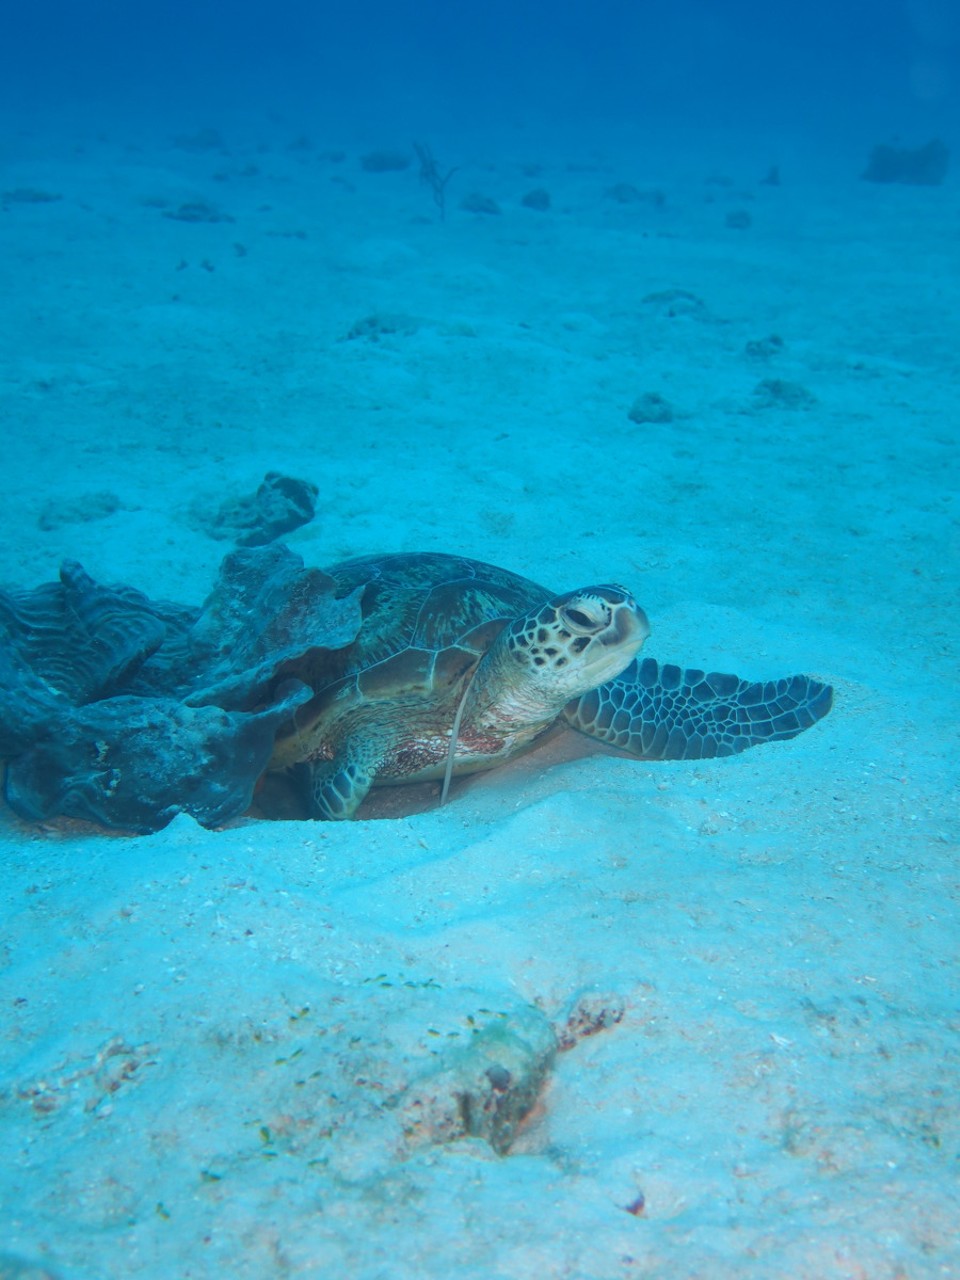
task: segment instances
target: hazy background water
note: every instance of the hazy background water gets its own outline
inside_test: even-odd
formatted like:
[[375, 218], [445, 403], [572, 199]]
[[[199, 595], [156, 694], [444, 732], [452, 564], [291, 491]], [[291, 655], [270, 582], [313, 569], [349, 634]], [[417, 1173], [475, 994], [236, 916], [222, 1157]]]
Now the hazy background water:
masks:
[[0, 100], [14, 124], [53, 115], [156, 124], [186, 116], [287, 113], [317, 133], [380, 130], [385, 136], [445, 136], [452, 130], [549, 129], [572, 138], [606, 129], [625, 130], [637, 141], [664, 128], [701, 137], [717, 130], [830, 148], [839, 141], [859, 147], [900, 137], [910, 144], [955, 131], [960, 103], [960, 6], [953, 0], [812, 0], [808, 3], [762, 0], [384, 0], [294, 0], [226, 2], [222, 0], [33, 0], [6, 7], [0, 44]]

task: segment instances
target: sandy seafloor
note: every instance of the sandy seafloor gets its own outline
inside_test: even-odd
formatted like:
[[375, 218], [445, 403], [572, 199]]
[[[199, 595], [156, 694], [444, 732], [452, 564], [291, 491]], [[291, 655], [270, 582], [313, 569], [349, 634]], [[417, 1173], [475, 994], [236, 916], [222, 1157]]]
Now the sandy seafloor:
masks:
[[[68, 1280], [225, 1276], [478, 1280], [779, 1277], [884, 1280], [960, 1276], [960, 1012], [957, 999], [957, 457], [960, 207], [955, 177], [940, 188], [878, 187], [857, 180], [865, 155], [785, 157], [781, 186], [762, 185], [767, 148], [641, 149], [598, 136], [558, 149], [527, 136], [429, 139], [442, 162], [459, 165], [443, 224], [415, 172], [365, 173], [359, 155], [398, 143], [391, 134], [309, 138], [303, 123], [197, 120], [167, 133], [26, 130], [6, 140], [3, 189], [58, 194], [51, 202], [7, 197], [0, 217], [3, 447], [2, 582], [26, 587], [54, 577], [63, 556], [157, 596], [200, 602], [228, 545], [202, 534], [190, 513], [252, 491], [271, 468], [320, 485], [318, 518], [287, 540], [311, 564], [379, 550], [458, 550], [564, 589], [597, 580], [629, 583], [653, 621], [648, 655], [762, 679], [804, 670], [836, 685], [833, 714], [802, 737], [719, 762], [656, 765], [558, 747], [456, 787], [448, 807], [343, 825], [243, 820], [211, 832], [182, 816], [158, 836], [131, 838], [61, 821], [36, 829], [3, 812], [0, 956], [0, 1248]], [[506, 1153], [452, 1131], [445, 1110], [477, 1040], [507, 1026], [505, 1060], [566, 1021], [577, 1002], [608, 1011], [607, 1027], [557, 1055], [533, 1111]], [[672, 422], [636, 424], [628, 411], [650, 392], [670, 401]], [[199, 200], [234, 220], [197, 224], [163, 216]], [[185, 151], [172, 137], [220, 127], [225, 147]], [[472, 190], [499, 201], [500, 215], [470, 215], [456, 206]], [[606, 193], [620, 181], [664, 196], [623, 205]], [[548, 212], [521, 205], [532, 187], [550, 191]], [[749, 211], [749, 228], [725, 225], [732, 210]]]

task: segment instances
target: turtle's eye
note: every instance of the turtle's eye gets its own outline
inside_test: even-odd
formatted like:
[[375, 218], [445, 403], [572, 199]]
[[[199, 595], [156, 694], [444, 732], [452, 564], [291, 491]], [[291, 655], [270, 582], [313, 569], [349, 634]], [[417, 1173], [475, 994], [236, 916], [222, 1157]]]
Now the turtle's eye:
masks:
[[591, 626], [591, 620], [583, 611], [576, 609], [567, 609], [564, 611], [567, 619], [577, 626], [585, 629]]
[[574, 606], [563, 606], [560, 611], [562, 619], [572, 630], [579, 632], [594, 633], [600, 630], [608, 624], [610, 616], [610, 610], [599, 602], [596, 612], [588, 612], [586, 608]]

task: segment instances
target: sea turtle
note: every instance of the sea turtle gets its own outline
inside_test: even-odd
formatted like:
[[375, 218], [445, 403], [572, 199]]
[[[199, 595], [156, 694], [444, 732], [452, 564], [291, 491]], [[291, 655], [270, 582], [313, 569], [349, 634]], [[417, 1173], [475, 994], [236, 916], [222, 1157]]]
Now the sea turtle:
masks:
[[[289, 548], [275, 544], [234, 550], [223, 559], [214, 587], [201, 607], [152, 600], [131, 586], [99, 584], [75, 562], [65, 561], [58, 581], [29, 590], [0, 591], [0, 759], [5, 760], [4, 795], [16, 812], [32, 821], [67, 815], [126, 830], [156, 831], [184, 811], [206, 826], [217, 826], [247, 810], [265, 771], [304, 777], [311, 812], [325, 819], [351, 818], [372, 785], [442, 779], [441, 803], [452, 775], [493, 767], [528, 747], [558, 721], [643, 759], [693, 759], [734, 753], [759, 742], [792, 737], [828, 712], [830, 688], [804, 675], [760, 684], [636, 658], [649, 630], [644, 614], [624, 587], [599, 584], [559, 595], [505, 570], [453, 555], [388, 555], [351, 560], [326, 571], [310, 568]], [[271, 785], [262, 781], [261, 811], [268, 811]]]
[[645, 614], [625, 588], [606, 583], [557, 594], [507, 570], [455, 555], [420, 553], [354, 558], [326, 570], [338, 598], [357, 598], [363, 620], [352, 644], [286, 665], [284, 675], [302, 680], [312, 692], [280, 730], [268, 769], [304, 771], [311, 808], [322, 819], [352, 818], [371, 786], [443, 779], [442, 804], [451, 776], [491, 768], [525, 750], [560, 718], [585, 734], [644, 759], [695, 759], [733, 754], [758, 743], [793, 737], [825, 715], [831, 706], [832, 689], [802, 674], [761, 684], [635, 657], [650, 632]]

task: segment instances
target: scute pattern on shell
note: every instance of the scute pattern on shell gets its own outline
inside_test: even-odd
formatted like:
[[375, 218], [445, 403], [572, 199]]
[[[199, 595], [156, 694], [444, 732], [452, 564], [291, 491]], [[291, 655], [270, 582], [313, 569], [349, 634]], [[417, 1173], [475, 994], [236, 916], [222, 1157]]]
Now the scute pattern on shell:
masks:
[[338, 595], [363, 588], [363, 626], [341, 675], [350, 675], [370, 667], [410, 647], [435, 652], [457, 645], [472, 649], [469, 639], [472, 630], [498, 620], [509, 621], [546, 600], [551, 592], [509, 571], [460, 557], [428, 553], [402, 555], [361, 557], [338, 564], [327, 571], [337, 586]]

